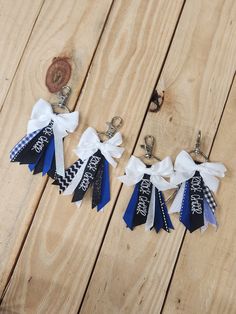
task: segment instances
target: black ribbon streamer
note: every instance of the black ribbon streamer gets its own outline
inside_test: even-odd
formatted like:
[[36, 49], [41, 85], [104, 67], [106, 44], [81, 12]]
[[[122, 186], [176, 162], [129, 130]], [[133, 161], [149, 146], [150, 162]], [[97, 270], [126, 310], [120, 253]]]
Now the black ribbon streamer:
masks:
[[33, 174], [37, 174], [42, 172], [43, 171], [44, 161], [46, 150], [47, 149], [45, 149], [40, 157], [40, 158], [35, 167], [33, 171]]
[[95, 176], [93, 184], [92, 202], [92, 208], [96, 207], [100, 202], [101, 201], [102, 191], [102, 183], [104, 168], [104, 158], [102, 155], [102, 160]]
[[51, 166], [50, 170], [47, 172], [48, 176], [52, 178], [54, 180], [58, 179], [57, 178], [56, 170], [56, 166], [55, 155], [54, 156]]
[[72, 202], [76, 202], [82, 200], [85, 194], [90, 186], [94, 181], [98, 170], [102, 163], [103, 159], [103, 157], [100, 150], [98, 150], [95, 154], [90, 157], [85, 168], [82, 178], [79, 183], [74, 192], [73, 199], [72, 197]]
[[33, 164], [39, 161], [39, 162], [47, 147], [53, 134], [53, 121], [51, 121], [48, 125], [39, 132], [23, 149], [16, 157], [13, 161], [16, 162], [20, 162], [20, 164]]
[[194, 175], [190, 180], [189, 192], [190, 212], [190, 227], [189, 231], [192, 232], [196, 230], [204, 225], [204, 183], [202, 178], [199, 172], [197, 170]]
[[134, 227], [146, 223], [151, 197], [152, 191], [152, 184], [150, 180], [150, 175], [146, 174], [144, 174], [139, 186], [138, 200], [135, 214], [133, 224]]

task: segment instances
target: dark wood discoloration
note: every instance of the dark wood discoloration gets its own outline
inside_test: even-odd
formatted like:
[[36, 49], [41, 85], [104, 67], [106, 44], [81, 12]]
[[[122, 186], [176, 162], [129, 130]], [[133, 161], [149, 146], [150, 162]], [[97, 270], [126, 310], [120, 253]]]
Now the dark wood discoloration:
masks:
[[54, 58], [52, 63], [49, 67], [46, 76], [46, 85], [48, 89], [51, 93], [55, 93], [61, 90], [61, 88], [67, 84], [71, 76], [71, 65], [69, 62], [69, 58], [65, 57], [56, 57], [58, 58]]

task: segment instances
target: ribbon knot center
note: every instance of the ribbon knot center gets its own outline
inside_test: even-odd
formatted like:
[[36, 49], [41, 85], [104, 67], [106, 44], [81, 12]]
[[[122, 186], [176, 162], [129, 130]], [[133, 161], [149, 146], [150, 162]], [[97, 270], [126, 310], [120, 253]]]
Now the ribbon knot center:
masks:
[[154, 173], [153, 169], [149, 168], [146, 168], [144, 172], [145, 174], [152, 175], [156, 175], [156, 173]]

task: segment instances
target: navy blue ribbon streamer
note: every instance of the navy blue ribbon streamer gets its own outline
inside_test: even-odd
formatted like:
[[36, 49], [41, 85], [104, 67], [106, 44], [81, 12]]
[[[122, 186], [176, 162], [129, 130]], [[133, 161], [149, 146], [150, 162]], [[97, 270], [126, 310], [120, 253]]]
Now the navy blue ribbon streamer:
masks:
[[81, 201], [92, 183], [94, 182], [96, 174], [100, 165], [101, 165], [103, 155], [102, 155], [100, 150], [97, 151], [97, 152], [90, 157], [88, 161], [81, 179], [79, 183], [74, 192], [73, 199], [72, 197], [72, 202], [76, 202]]
[[54, 180], [58, 179], [57, 178], [56, 167], [55, 155], [54, 153], [53, 159], [52, 161], [50, 170], [47, 172], [48, 176], [52, 178]]
[[170, 218], [167, 208], [163, 194], [163, 193], [156, 188], [155, 189], [155, 216], [154, 223], [155, 229], [157, 233], [162, 229], [163, 229], [168, 232], [170, 232], [170, 229], [174, 229], [173, 225]]
[[126, 224], [129, 229], [133, 230], [134, 226], [134, 218], [138, 201], [140, 185], [140, 182], [136, 184], [130, 200], [126, 210], [123, 216], [123, 218]]
[[46, 151], [45, 156], [43, 168], [42, 175], [44, 175], [48, 173], [48, 172], [51, 168], [53, 160], [55, 157], [55, 150], [54, 135], [51, 139]]
[[179, 221], [180, 220], [188, 230], [190, 230], [191, 226], [190, 228], [190, 180], [189, 180], [184, 183], [181, 184], [185, 184], [184, 193], [181, 208]]
[[204, 186], [203, 180], [199, 172], [197, 170], [194, 175], [190, 180], [190, 227], [189, 231], [192, 232], [204, 226], [204, 194], [203, 190]]
[[152, 191], [152, 184], [150, 180], [150, 175], [145, 173], [140, 183], [139, 189], [138, 204], [137, 202], [136, 212], [134, 218], [134, 226], [139, 226], [137, 225], [145, 224], [147, 219], [148, 212], [150, 203]]
[[40, 155], [39, 154], [38, 160], [34, 163], [32, 163], [28, 164], [28, 167], [31, 172], [33, 172], [36, 166], [41, 158], [43, 153]]
[[44, 161], [46, 152], [46, 150], [44, 150], [40, 158], [36, 164], [35, 165], [33, 172], [34, 175], [42, 172], [43, 170]]
[[37, 161], [34, 163], [28, 165], [28, 166], [31, 172], [32, 170], [34, 175], [35, 174], [42, 172], [42, 175], [45, 175], [51, 168], [54, 156], [55, 156], [55, 149], [54, 140], [54, 136], [52, 136], [48, 145], [46, 148], [46, 150], [41, 153]]
[[204, 224], [204, 183], [200, 174], [197, 170], [192, 178], [185, 182], [185, 186], [180, 215], [180, 220], [191, 233], [205, 225]]

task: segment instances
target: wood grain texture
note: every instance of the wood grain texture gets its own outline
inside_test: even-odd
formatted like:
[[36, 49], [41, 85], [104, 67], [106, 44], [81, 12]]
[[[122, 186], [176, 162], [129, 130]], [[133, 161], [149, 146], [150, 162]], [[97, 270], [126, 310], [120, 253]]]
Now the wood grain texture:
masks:
[[[177, 30], [168, 55], [159, 84], [158, 89], [165, 88], [165, 98], [163, 106], [159, 114], [148, 113], [135, 152], [138, 157], [141, 153], [139, 146], [143, 141], [143, 137], [148, 134], [153, 134], [156, 138], [157, 142], [155, 154], [163, 158], [168, 155], [174, 157], [182, 149], [191, 149], [194, 144], [197, 130], [201, 129], [204, 135], [203, 150], [209, 152], [222, 112], [232, 80], [236, 63], [235, 57], [236, 45], [234, 40], [235, 24], [233, 18], [236, 8], [234, 1], [207, 1], [187, 1], [180, 19]], [[82, 306], [81, 313], [159, 313], [161, 309], [184, 232], [183, 226], [178, 223], [177, 217], [172, 217], [176, 230], [169, 235], [163, 232], [157, 235], [154, 231], [145, 233], [144, 226], [137, 227], [134, 231], [127, 230], [121, 220], [124, 211], [130, 198], [132, 188], [122, 187], [103, 245]], [[183, 268], [175, 283], [177, 287], [183, 275]], [[171, 307], [169, 313], [175, 313], [175, 307]], [[208, 230], [207, 233], [215, 235], [214, 230]], [[191, 291], [187, 290], [186, 298], [191, 295]], [[201, 238], [200, 234], [196, 232], [195, 238]], [[185, 279], [184, 284], [188, 287], [189, 282]], [[185, 292], [178, 290], [182, 297]], [[188, 308], [185, 313], [192, 313]], [[181, 283], [180, 288], [185, 288]], [[193, 267], [198, 267], [195, 263]]]
[[163, 313], [223, 313], [227, 314], [236, 312], [236, 304], [235, 300], [236, 286], [235, 280], [236, 274], [235, 260], [236, 258], [236, 248], [235, 239], [236, 227], [235, 223], [236, 219], [235, 205], [236, 201], [235, 189], [236, 181], [236, 168], [234, 156], [236, 149], [236, 127], [235, 123], [236, 111], [236, 81], [235, 80], [232, 88], [217, 135], [210, 157], [211, 161], [221, 161], [226, 165], [228, 171], [226, 177], [222, 180], [220, 188], [217, 194], [217, 200], [219, 207], [216, 214], [219, 224], [219, 228], [217, 232], [213, 230], [206, 232], [202, 235], [196, 234], [187, 234], [184, 243], [179, 260], [166, 301]]
[[[168, 47], [183, 1], [154, 1], [130, 0], [128, 1], [116, 1], [112, 10], [98, 49], [81, 98], [78, 105], [81, 113], [81, 121], [80, 132], [71, 137], [68, 153], [71, 159], [76, 158], [70, 153], [83, 129], [89, 125], [93, 126], [99, 130], [103, 130], [105, 121], [109, 120], [115, 115], [119, 115], [125, 119], [122, 131], [125, 137], [126, 159], [130, 155], [136, 139], [154, 86]], [[54, 186], [48, 186], [43, 195], [26, 241], [2, 304], [2, 311], [26, 313], [76, 313], [82, 299], [113, 205], [120, 186], [119, 181], [114, 177], [123, 169], [125, 159], [121, 160], [119, 169], [111, 171], [111, 182], [112, 200], [103, 213], [99, 214], [91, 210], [91, 205], [88, 196], [79, 210], [70, 201], [70, 197], [60, 197]]]
[[0, 71], [0, 111], [10, 86], [21, 57], [30, 35], [36, 19], [39, 13], [44, 1], [42, 0], [30, 1], [32, 0], [20, 1], [10, 0], [6, 1], [2, 0], [0, 2], [0, 28], [1, 32], [0, 47], [0, 58], [1, 62]]
[[112, 0], [107, 0], [97, 3], [85, 0], [70, 0], [68, 1], [46, 1], [36, 24], [23, 58], [3, 107], [0, 117], [1, 146], [0, 165], [0, 174], [4, 181], [0, 188], [0, 197], [1, 201], [0, 212], [0, 257], [0, 292], [2, 292], [15, 260], [25, 234], [36, 208], [46, 181], [40, 176], [32, 176], [26, 167], [13, 164], [9, 162], [9, 151], [25, 133], [28, 120], [34, 103], [39, 97], [49, 100], [56, 100], [56, 98], [49, 94], [45, 86], [45, 77], [47, 69], [54, 57], [61, 56], [69, 57], [73, 70], [71, 82], [73, 93], [70, 99], [70, 106], [73, 107], [80, 91], [106, 19]]

